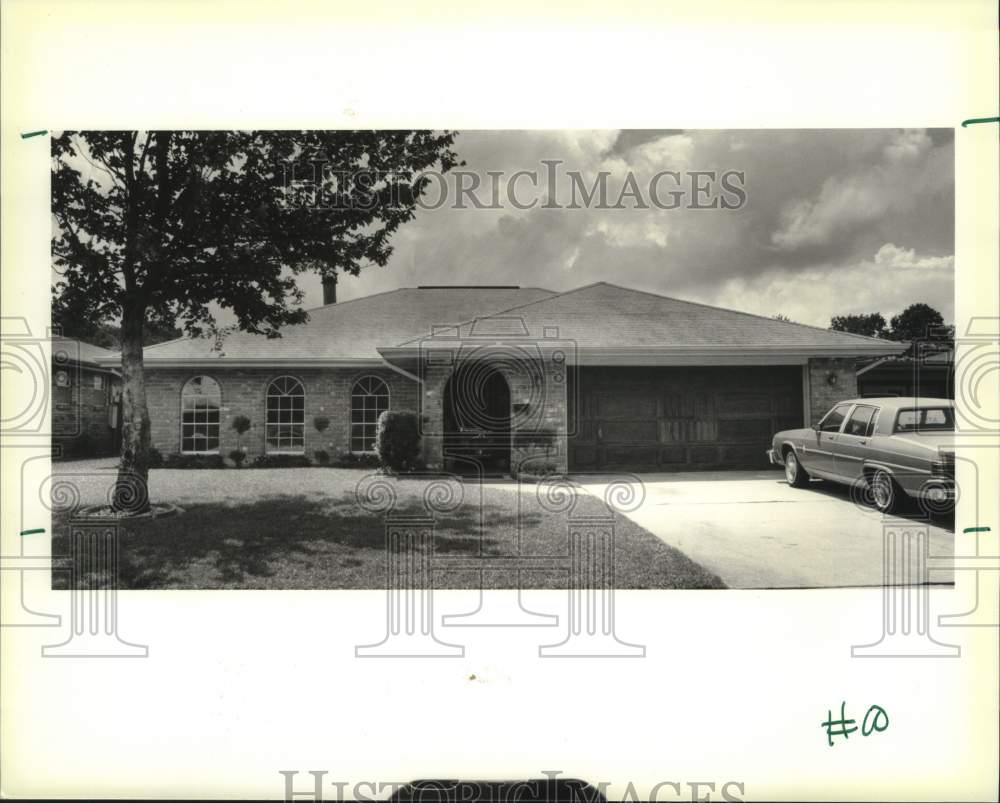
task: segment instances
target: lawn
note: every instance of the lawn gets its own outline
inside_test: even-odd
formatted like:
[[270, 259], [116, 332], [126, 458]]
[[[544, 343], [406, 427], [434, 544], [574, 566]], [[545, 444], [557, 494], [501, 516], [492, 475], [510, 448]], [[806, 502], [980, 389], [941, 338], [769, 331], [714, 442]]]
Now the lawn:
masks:
[[[361, 508], [354, 493], [358, 482], [371, 473], [365, 470], [317, 468], [285, 469], [155, 470], [150, 473], [150, 499], [180, 505], [185, 511], [176, 517], [130, 522], [123, 537], [120, 561], [120, 587], [131, 589], [378, 589], [386, 587], [385, 521], [382, 515]], [[434, 588], [565, 588], [568, 581], [568, 515], [542, 507], [532, 485], [467, 481], [461, 485], [462, 502], [449, 512], [435, 514]], [[725, 587], [718, 578], [622, 515], [615, 515], [615, 587], [632, 589]], [[79, 488], [79, 504], [103, 503], [114, 478], [114, 470], [82, 472], [71, 463], [60, 463], [54, 470]], [[424, 496], [428, 479], [387, 479], [396, 494], [395, 516], [425, 516]], [[68, 554], [68, 511], [53, 514], [53, 555]], [[581, 491], [572, 516], [607, 516], [604, 502]], [[498, 557], [533, 556], [529, 567], [517, 572]], [[53, 587], [67, 587], [67, 572], [53, 572]]]

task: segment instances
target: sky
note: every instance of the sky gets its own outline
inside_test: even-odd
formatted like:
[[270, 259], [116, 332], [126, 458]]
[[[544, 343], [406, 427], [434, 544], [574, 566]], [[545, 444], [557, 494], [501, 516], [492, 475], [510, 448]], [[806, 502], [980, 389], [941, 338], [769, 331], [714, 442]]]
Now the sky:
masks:
[[[455, 147], [467, 170], [483, 180], [478, 197], [490, 203], [488, 171], [502, 171], [501, 189], [518, 170], [538, 171], [542, 187], [535, 193], [526, 179], [517, 184], [521, 202], [538, 197], [533, 209], [516, 209], [501, 193], [500, 209], [454, 208], [454, 191], [440, 208], [422, 209], [393, 236], [394, 252], [386, 266], [366, 268], [359, 277], [343, 276], [338, 285], [338, 301], [419, 284], [515, 284], [561, 291], [600, 281], [767, 316], [782, 315], [799, 322], [827, 327], [833, 315], [879, 311], [888, 319], [915, 301], [929, 303], [951, 323], [954, 313], [954, 132], [949, 129], [822, 130], [504, 131], [458, 133]], [[691, 171], [740, 171], [746, 201], [738, 209], [661, 209], [649, 201], [648, 186], [653, 175], [666, 170], [681, 172], [683, 188]], [[568, 200], [570, 183], [563, 171], [576, 170], [588, 187], [606, 170], [612, 204], [629, 173], [635, 176], [647, 209], [626, 198], [625, 208], [541, 208], [547, 197], [544, 160], [558, 160], [558, 201]], [[307, 308], [323, 303], [318, 276], [301, 276]], [[435, 186], [425, 195], [428, 208], [435, 204], [440, 192]], [[661, 200], [675, 185], [659, 184]]]

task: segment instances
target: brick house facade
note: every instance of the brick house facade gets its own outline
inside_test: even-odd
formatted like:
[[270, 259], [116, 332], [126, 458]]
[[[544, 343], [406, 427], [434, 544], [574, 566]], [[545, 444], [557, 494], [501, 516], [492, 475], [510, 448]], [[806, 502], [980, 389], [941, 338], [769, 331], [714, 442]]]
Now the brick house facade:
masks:
[[52, 338], [51, 394], [52, 398], [51, 415], [52, 441], [58, 451], [57, 456], [65, 458], [78, 458], [108, 456], [116, 453], [117, 403], [121, 388], [121, 380], [117, 372], [105, 365], [98, 364], [97, 359], [114, 362], [119, 358], [115, 352], [68, 338]]
[[[240, 444], [250, 456], [273, 452], [335, 456], [372, 450], [376, 415], [383, 409], [414, 410], [422, 422], [422, 455], [429, 468], [462, 472], [468, 463], [485, 465], [499, 454], [501, 472], [658, 470], [765, 466], [764, 452], [775, 430], [816, 422], [835, 402], [857, 396], [855, 361], [897, 352], [904, 345], [701, 305], [601, 283], [563, 293], [507, 286], [406, 288], [311, 310], [308, 323], [286, 328], [277, 340], [239, 333], [221, 343], [187, 338], [147, 348], [144, 355], [153, 445], [165, 454], [205, 450], [225, 456]], [[250, 419], [251, 429], [240, 439], [230, 424], [240, 414]], [[312, 424], [318, 415], [329, 419], [329, 429], [320, 433]], [[192, 403], [185, 388], [200, 396]]]

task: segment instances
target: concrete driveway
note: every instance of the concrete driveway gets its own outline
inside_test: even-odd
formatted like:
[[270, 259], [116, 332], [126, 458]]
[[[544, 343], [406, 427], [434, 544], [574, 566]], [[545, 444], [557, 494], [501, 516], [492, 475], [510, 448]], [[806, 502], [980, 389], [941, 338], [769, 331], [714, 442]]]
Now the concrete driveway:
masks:
[[[809, 489], [790, 488], [779, 471], [722, 471], [710, 472], [642, 475], [646, 501], [628, 517], [718, 576], [731, 588], [779, 588], [881, 586], [883, 516], [873, 509], [855, 506], [845, 486], [815, 481]], [[937, 520], [929, 523], [929, 556], [951, 557], [954, 553], [954, 534], [950, 520]], [[610, 478], [575, 476], [574, 480], [591, 494], [601, 497]], [[929, 580], [934, 583], [952, 583], [953, 571], [932, 571]], [[925, 524], [914, 514], [909, 522], [916, 526]]]

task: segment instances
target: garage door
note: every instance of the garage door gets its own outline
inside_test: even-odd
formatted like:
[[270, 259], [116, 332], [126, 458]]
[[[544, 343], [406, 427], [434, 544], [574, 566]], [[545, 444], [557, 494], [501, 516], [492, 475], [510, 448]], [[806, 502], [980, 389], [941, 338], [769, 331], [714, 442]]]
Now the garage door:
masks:
[[768, 467], [765, 452], [775, 431], [803, 426], [802, 380], [799, 366], [771, 366], [765, 367], [693, 368], [622, 368], [582, 367], [570, 375], [569, 411], [571, 430], [569, 461], [571, 470], [623, 470], [638, 471]]

